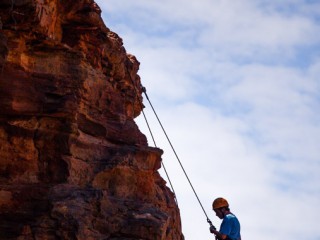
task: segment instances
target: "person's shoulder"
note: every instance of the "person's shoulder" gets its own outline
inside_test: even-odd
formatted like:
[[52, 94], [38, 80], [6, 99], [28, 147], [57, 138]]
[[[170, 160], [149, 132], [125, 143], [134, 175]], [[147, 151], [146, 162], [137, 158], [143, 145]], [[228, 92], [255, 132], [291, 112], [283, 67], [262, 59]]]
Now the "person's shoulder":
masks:
[[228, 220], [233, 219], [237, 219], [237, 218], [234, 214], [230, 213], [225, 216]]

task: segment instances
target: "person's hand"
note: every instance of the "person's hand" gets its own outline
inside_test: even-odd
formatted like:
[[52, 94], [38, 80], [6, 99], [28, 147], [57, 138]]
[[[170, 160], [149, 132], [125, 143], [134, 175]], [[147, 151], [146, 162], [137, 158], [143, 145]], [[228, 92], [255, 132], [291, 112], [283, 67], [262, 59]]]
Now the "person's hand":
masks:
[[213, 225], [212, 226], [211, 225], [209, 229], [211, 233], [215, 233], [214, 232], [216, 229]]

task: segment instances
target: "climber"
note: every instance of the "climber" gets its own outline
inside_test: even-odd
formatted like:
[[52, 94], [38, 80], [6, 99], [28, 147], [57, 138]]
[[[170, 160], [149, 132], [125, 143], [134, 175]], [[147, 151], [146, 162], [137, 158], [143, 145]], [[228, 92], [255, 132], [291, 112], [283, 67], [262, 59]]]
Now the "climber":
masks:
[[222, 198], [218, 197], [220, 198], [216, 198], [213, 202], [212, 207], [216, 214], [216, 216], [223, 220], [221, 224], [220, 229], [218, 232], [213, 225], [210, 228], [210, 232], [216, 235], [216, 239], [227, 240], [241, 240], [240, 229], [240, 224], [236, 216], [230, 212], [229, 205], [226, 199]]

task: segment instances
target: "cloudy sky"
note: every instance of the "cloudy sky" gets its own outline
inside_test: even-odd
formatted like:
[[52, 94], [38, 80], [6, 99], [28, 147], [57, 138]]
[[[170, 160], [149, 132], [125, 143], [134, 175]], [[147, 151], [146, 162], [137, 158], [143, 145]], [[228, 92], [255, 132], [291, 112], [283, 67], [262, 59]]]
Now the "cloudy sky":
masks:
[[[210, 219], [218, 228], [221, 222], [212, 212], [211, 205], [214, 198], [222, 196], [228, 199], [232, 210], [241, 222], [243, 239], [275, 240], [286, 239], [320, 240], [319, 218], [320, 212], [320, 27], [320, 2], [316, 0], [235, 0], [97, 0], [107, 26], [122, 37], [127, 52], [135, 55], [141, 63], [139, 72], [150, 99]], [[146, 100], [146, 107], [145, 112], [151, 126], [158, 147], [164, 149], [163, 162], [171, 178], [180, 207], [185, 240], [214, 239], [209, 232], [205, 216]], [[143, 118], [139, 117], [137, 121], [142, 132], [147, 135], [151, 147], [153, 143]]]

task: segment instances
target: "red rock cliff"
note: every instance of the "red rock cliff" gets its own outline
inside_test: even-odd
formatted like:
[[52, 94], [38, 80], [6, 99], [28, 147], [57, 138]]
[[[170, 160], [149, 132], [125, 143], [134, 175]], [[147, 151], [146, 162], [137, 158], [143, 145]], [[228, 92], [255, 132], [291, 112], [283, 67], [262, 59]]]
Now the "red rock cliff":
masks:
[[141, 90], [140, 79], [137, 73], [140, 64], [135, 57], [126, 53], [121, 38], [106, 27], [100, 16], [100, 10], [93, 0], [1, 0], [0, 5], [0, 201], [0, 239], [143, 239], [158, 240], [183, 239], [179, 211], [172, 194], [159, 174], [162, 150], [148, 147], [146, 138], [139, 130], [133, 119], [141, 112]]

